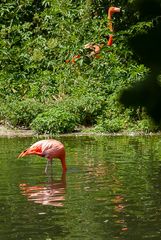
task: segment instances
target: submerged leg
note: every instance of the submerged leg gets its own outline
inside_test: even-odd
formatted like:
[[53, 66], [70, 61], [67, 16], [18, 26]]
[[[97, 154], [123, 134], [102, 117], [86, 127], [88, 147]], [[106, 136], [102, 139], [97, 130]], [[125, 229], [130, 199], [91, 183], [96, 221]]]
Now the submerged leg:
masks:
[[48, 160], [47, 158], [47, 163], [45, 168], [45, 172], [47, 175], [48, 171], [48, 169], [49, 163], [52, 168], [52, 160]]
[[48, 159], [47, 162], [45, 169], [45, 170], [46, 175], [48, 171], [49, 161]]

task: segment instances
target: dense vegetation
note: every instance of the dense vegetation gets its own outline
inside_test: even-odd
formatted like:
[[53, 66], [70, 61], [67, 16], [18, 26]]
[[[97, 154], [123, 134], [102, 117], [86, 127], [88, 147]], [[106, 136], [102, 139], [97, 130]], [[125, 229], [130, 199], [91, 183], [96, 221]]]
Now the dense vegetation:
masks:
[[[8, 124], [14, 127], [20, 127], [31, 128], [39, 133], [63, 133], [70, 132], [84, 127], [92, 127], [96, 131], [116, 132], [126, 130], [134, 130], [153, 131], [159, 129], [152, 122], [147, 115], [143, 107], [131, 107], [126, 109], [118, 101], [121, 91], [129, 86], [138, 82], [149, 72], [148, 67], [135, 61], [127, 40], [138, 32], [148, 31], [152, 26], [152, 22], [148, 20], [142, 22], [138, 13], [133, 5], [133, 1], [127, 1], [81, 0], [77, 1], [71, 0], [2, 0], [2, 6], [0, 10], [1, 16], [1, 64], [0, 87], [0, 121], [4, 124]], [[122, 8], [122, 13], [115, 14], [113, 18], [115, 33], [114, 43], [111, 47], [107, 46], [107, 36], [109, 33], [107, 26], [107, 14], [105, 10], [112, 5]], [[83, 47], [88, 43], [101, 44], [102, 48], [98, 58], [91, 56], [90, 50]], [[73, 62], [72, 60], [73, 56], [78, 56]]]

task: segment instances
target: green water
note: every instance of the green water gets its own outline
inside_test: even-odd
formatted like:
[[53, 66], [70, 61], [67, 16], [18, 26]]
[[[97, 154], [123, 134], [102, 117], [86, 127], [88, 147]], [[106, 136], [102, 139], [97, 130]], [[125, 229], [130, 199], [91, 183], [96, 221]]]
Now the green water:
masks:
[[67, 160], [68, 170], [67, 174], [62, 176], [61, 171], [61, 165], [58, 159], [54, 161], [52, 174], [45, 175], [44, 170], [46, 163], [45, 159], [35, 156], [29, 156], [21, 159], [17, 159], [18, 153], [39, 139], [33, 138], [0, 138], [0, 239], [5, 240], [23, 240], [88, 239], [123, 240], [127, 239], [132, 240], [139, 240], [143, 239], [156, 240], [161, 240], [161, 137], [157, 136], [141, 137], [107, 137], [103, 136], [95, 137], [72, 137], [56, 138], [64, 143], [67, 153]]

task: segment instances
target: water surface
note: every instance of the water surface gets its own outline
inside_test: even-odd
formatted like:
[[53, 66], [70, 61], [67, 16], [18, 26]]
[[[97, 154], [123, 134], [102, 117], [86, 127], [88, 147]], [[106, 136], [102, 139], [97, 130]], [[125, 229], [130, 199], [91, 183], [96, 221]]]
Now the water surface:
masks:
[[0, 229], [0, 239], [5, 240], [17, 240], [21, 239], [25, 240], [84, 239], [90, 240], [97, 239], [113, 240], [117, 239], [142, 240], [140, 239], [161, 240], [161, 146], [161, 141], [159, 136], [134, 137], [106, 137], [108, 136], [74, 137], [68, 137], [56, 138], [65, 144], [67, 155], [67, 161], [68, 169], [67, 174], [62, 175], [60, 161], [56, 159], [53, 165], [53, 171], [45, 176], [44, 170], [46, 163], [45, 159], [35, 156], [29, 156], [21, 159], [17, 159], [17, 155], [23, 150], [39, 139], [35, 138], [0, 138]]

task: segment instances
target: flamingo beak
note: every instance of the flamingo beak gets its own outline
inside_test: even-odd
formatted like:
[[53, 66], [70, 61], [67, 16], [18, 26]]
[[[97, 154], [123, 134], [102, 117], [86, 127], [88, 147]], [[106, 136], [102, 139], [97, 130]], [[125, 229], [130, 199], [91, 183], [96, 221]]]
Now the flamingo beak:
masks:
[[113, 11], [114, 12], [116, 13], [121, 11], [121, 9], [117, 7], [115, 7]]
[[27, 156], [27, 150], [26, 150], [22, 152], [21, 151], [20, 156], [19, 154], [17, 158], [20, 158], [25, 156], [26, 154]]

